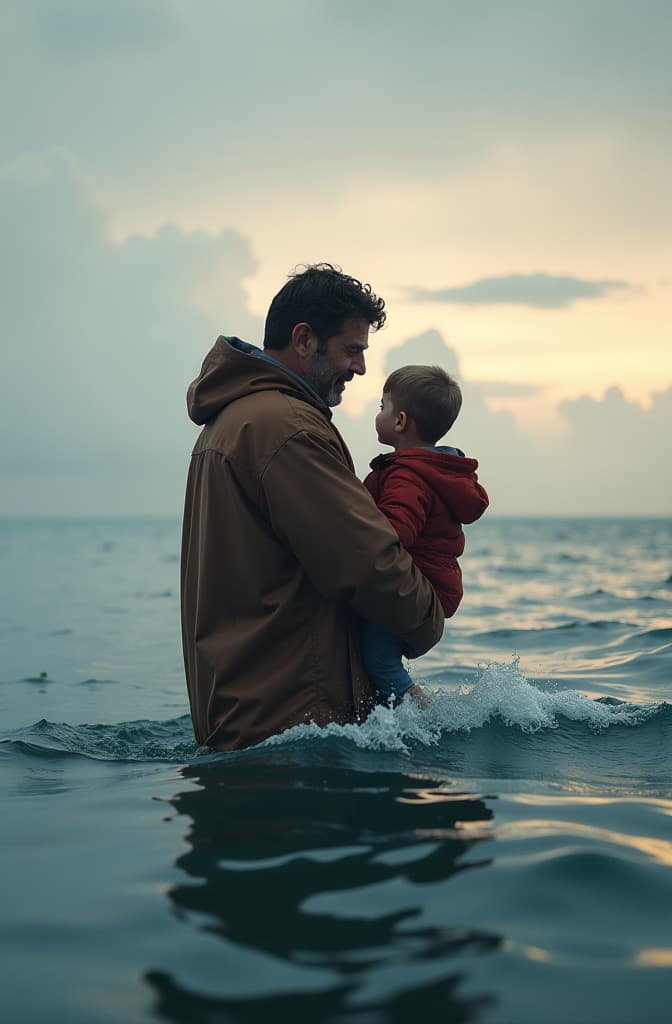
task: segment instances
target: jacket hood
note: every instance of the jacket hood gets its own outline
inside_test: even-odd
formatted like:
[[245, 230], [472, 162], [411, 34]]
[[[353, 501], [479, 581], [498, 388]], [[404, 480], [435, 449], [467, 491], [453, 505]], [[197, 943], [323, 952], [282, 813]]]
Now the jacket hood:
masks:
[[437, 494], [459, 522], [468, 524], [479, 518], [489, 505], [486, 492], [478, 482], [476, 473], [478, 461], [457, 453], [459, 449], [429, 449], [411, 448], [396, 452], [380, 454], [370, 462], [371, 470], [382, 472], [393, 465], [418, 476]]
[[295, 374], [264, 351], [235, 337], [219, 336], [203, 362], [199, 375], [189, 386], [187, 394], [187, 406], [190, 419], [199, 426], [208, 422], [226, 406], [240, 398], [261, 391], [280, 391], [309, 403], [331, 419], [331, 411], [313, 390]]

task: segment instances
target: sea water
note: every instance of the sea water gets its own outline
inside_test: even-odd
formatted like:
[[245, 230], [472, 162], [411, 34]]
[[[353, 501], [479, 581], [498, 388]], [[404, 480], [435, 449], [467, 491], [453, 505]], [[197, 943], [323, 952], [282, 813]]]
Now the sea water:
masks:
[[430, 706], [380, 707], [363, 726], [298, 727], [245, 752], [217, 755], [196, 749], [188, 715], [179, 641], [179, 522], [172, 520], [3, 521], [0, 525], [0, 785], [2, 793], [2, 1021], [92, 1024], [131, 1022], [414, 1022], [517, 1024], [663, 1024], [672, 1013], [672, 525], [664, 520], [505, 520], [490, 516], [468, 530], [464, 601], [437, 648], [411, 668], [433, 697]]

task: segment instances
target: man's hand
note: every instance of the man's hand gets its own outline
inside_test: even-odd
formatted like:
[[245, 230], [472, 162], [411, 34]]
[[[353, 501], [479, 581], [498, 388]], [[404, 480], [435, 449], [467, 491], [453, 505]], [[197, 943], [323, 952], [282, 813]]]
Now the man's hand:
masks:
[[404, 697], [408, 696], [412, 698], [421, 709], [425, 709], [429, 707], [431, 702], [429, 697], [425, 692], [422, 687], [417, 684], [414, 684], [405, 692]]

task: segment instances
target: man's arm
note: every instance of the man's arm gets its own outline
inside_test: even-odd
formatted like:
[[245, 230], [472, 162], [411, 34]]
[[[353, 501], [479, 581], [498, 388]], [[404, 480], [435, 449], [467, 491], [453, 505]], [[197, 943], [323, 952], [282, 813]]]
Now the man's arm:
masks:
[[422, 655], [439, 640], [443, 629], [443, 613], [433, 588], [415, 566], [385, 517], [379, 512], [365, 487], [343, 462], [336, 440], [317, 432], [299, 431], [290, 437], [271, 458], [261, 477], [262, 494], [273, 530], [293, 553], [320, 594], [333, 600], [346, 601], [355, 611], [384, 629], [400, 635], [410, 656]]

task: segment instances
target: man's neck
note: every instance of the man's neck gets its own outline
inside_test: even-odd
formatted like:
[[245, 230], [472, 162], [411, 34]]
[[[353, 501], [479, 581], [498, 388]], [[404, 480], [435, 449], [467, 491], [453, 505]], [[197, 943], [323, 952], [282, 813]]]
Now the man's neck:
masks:
[[281, 366], [311, 394], [322, 401], [320, 396], [310, 384], [306, 381], [305, 377], [294, 368], [291, 361], [287, 359], [280, 358], [283, 353], [272, 349], [262, 349], [261, 352], [264, 357], [273, 361]]
[[270, 349], [264, 348], [263, 351], [265, 355], [270, 357], [277, 362], [280, 363], [297, 376], [302, 377], [301, 370], [302, 368], [289, 347], [285, 349]]

